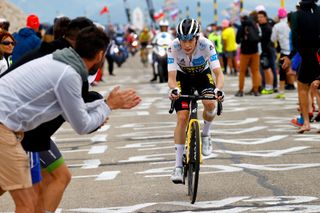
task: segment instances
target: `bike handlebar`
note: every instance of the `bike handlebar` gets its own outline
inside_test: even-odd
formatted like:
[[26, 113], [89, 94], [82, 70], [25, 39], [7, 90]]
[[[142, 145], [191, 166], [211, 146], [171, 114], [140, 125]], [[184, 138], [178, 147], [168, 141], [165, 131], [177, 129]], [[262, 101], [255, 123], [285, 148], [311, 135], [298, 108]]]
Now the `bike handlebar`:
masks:
[[[187, 98], [197, 100], [217, 100], [216, 96], [212, 96], [198, 95], [180, 95], [179, 98]], [[222, 112], [222, 103], [221, 101], [217, 101], [218, 106], [217, 107], [217, 115], [220, 116]], [[169, 110], [169, 113], [172, 114], [174, 110], [175, 99], [171, 101], [171, 106]], [[220, 91], [218, 92], [221, 92], [221, 96], [222, 94], [222, 92]]]

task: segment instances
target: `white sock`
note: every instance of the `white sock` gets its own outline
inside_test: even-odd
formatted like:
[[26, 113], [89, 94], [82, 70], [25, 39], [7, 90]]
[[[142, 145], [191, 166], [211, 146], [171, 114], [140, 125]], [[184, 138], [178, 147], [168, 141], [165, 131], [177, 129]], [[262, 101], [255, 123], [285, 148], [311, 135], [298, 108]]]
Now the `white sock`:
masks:
[[209, 122], [209, 121], [204, 120], [204, 124], [202, 134], [202, 136], [209, 136], [209, 132], [211, 127], [212, 121]]
[[45, 209], [45, 213], [55, 213], [47, 210], [46, 211]]
[[183, 167], [182, 158], [184, 151], [184, 149], [185, 145], [183, 144], [175, 144], [176, 158], [175, 167]]
[[273, 89], [273, 85], [266, 84], [265, 89], [268, 90], [272, 90]]

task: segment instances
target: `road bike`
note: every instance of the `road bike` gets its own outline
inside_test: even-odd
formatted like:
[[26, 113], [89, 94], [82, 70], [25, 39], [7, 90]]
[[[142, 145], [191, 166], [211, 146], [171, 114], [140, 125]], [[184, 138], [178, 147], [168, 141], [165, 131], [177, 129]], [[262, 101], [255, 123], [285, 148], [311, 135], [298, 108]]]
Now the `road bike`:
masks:
[[[200, 123], [197, 116], [198, 109], [198, 105], [197, 100], [216, 100], [216, 96], [212, 95], [180, 95], [179, 98], [185, 98], [190, 100], [190, 112], [188, 124], [186, 134], [187, 138], [185, 152], [183, 156], [183, 169], [184, 173], [183, 178], [183, 184], [185, 184], [186, 177], [188, 181], [188, 195], [190, 198], [191, 204], [194, 204], [196, 200], [198, 187], [200, 164], [202, 164], [202, 151], [201, 145], [202, 147], [200, 128]], [[217, 116], [221, 115], [222, 111], [222, 103], [219, 101], [217, 101]], [[174, 111], [174, 101], [172, 101], [170, 110], [169, 111], [170, 114]], [[218, 96], [222, 96], [221, 92]]]

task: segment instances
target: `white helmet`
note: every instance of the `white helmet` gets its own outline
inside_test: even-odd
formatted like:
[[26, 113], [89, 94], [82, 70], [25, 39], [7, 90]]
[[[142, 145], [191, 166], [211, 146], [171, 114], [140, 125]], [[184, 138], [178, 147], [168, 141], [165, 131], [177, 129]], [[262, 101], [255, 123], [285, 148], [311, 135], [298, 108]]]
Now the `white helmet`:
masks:
[[166, 20], [161, 20], [159, 23], [160, 28], [161, 27], [164, 26], [168, 27], [169, 26], [169, 22]]

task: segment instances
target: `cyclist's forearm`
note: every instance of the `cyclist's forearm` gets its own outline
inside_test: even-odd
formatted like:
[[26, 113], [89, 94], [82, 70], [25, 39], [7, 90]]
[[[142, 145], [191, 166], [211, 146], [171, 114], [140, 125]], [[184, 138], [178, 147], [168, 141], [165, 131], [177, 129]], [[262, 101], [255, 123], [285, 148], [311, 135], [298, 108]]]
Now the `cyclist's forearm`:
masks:
[[177, 71], [169, 71], [168, 74], [168, 87], [171, 89], [173, 89], [177, 87], [177, 83], [176, 79]]
[[224, 76], [222, 71], [221, 68], [215, 68], [217, 69], [213, 69], [213, 72], [216, 78], [216, 80], [215, 84], [216, 88], [222, 89], [224, 86]]

